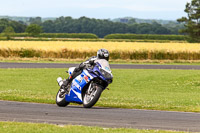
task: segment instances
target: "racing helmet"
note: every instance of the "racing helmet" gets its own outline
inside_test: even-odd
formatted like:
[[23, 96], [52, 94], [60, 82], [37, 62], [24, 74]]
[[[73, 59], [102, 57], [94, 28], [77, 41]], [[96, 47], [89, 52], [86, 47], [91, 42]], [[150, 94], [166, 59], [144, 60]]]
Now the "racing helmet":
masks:
[[109, 54], [108, 50], [104, 49], [99, 49], [97, 52], [97, 58], [100, 59], [104, 59], [108, 61], [109, 61]]

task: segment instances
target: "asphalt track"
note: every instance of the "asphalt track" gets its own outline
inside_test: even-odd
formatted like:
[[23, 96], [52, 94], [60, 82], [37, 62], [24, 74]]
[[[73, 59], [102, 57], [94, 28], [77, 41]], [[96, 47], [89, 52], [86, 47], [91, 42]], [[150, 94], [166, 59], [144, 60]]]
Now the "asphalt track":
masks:
[[0, 121], [10, 121], [27, 122], [44, 123], [48, 123], [62, 125], [70, 124], [75, 125], [97, 126], [104, 127], [112, 127], [116, 128], [123, 127], [127, 128], [150, 129], [175, 130], [184, 131], [196, 132], [200, 131], [200, 113], [188, 113], [172, 112], [158, 111], [144, 110], [126, 109], [106, 108], [102, 108], [94, 107], [90, 109], [86, 109], [81, 106], [69, 106], [62, 108], [55, 105], [47, 104], [28, 103], [5, 101], [0, 101]]
[[[200, 113], [186, 113], [180, 112], [160, 111], [144, 110], [126, 109], [106, 108], [102, 108], [94, 107], [91, 109], [85, 109], [81, 106], [69, 106], [62, 108], [58, 107], [54, 104], [55, 105], [48, 104], [28, 103], [5, 101], [0, 101], [0, 121], [15, 121], [24, 122], [47, 123], [63, 125], [69, 124], [76, 125], [96, 126], [107, 127], [112, 127], [116, 128], [123, 127], [127, 128], [150, 129], [172, 130], [185, 131], [196, 132], [200, 132]], [[190, 66], [178, 65], [118, 65], [112, 64], [110, 68], [127, 69], [186, 69], [199, 70], [200, 66]], [[74, 64], [67, 64], [37, 63], [0, 63], [0, 68], [67, 68], [76, 65]]]
[[[198, 65], [149, 65], [127, 64], [110, 64], [111, 69], [174, 69], [191, 70], [200, 70], [200, 66]], [[78, 64], [74, 64], [58, 63], [10, 63], [0, 62], [0, 68], [67, 68], [75, 66], [79, 65]]]

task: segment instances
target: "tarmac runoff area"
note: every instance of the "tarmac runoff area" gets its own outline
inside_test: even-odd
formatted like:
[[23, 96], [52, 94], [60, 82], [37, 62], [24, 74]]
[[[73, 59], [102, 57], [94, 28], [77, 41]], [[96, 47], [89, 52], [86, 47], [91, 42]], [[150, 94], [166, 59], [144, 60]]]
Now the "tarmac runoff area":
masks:
[[69, 124], [76, 125], [95, 126], [117, 128], [126, 128], [149, 129], [172, 130], [182, 131], [193, 132], [200, 132], [200, 113], [187, 113], [181, 112], [159, 111], [148, 110], [126, 109], [110, 108], [94, 107], [90, 109], [86, 109], [81, 106], [75, 106], [59, 107], [55, 104], [48, 104], [28, 103], [18, 102], [4, 101], [0, 101], [0, 121], [12, 121], [25, 122], [44, 123], [48, 123], [61, 125], [65, 125]]

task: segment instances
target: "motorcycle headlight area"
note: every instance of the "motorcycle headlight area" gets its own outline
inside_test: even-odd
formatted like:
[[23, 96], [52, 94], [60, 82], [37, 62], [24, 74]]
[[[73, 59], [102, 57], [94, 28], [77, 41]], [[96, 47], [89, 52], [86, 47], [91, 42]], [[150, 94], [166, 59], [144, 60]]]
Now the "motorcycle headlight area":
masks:
[[112, 74], [109, 73], [101, 68], [100, 67], [100, 71], [103, 76], [107, 79], [111, 79], [112, 78]]

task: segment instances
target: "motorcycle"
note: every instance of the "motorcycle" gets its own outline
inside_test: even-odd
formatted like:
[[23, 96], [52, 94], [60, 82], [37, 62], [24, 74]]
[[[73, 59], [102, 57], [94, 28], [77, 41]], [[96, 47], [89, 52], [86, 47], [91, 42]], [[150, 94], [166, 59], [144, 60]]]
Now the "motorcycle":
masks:
[[[66, 93], [62, 94], [60, 88], [59, 90], [56, 97], [56, 104], [60, 107], [64, 107], [68, 105], [68, 104], [72, 102], [73, 103], [83, 104], [83, 107], [87, 108], [91, 108], [94, 104], [95, 105], [101, 95], [102, 92], [106, 89], [108, 85], [112, 83], [113, 79], [113, 77], [108, 61], [104, 59], [97, 59], [94, 63], [94, 65], [86, 65], [86, 66], [81, 73], [77, 77], [73, 79], [71, 83], [68, 85]], [[59, 86], [61, 87], [63, 83], [63, 81], [61, 77], [58, 77], [57, 80]], [[69, 76], [72, 74], [75, 68], [76, 67], [72, 67], [68, 69]]]

